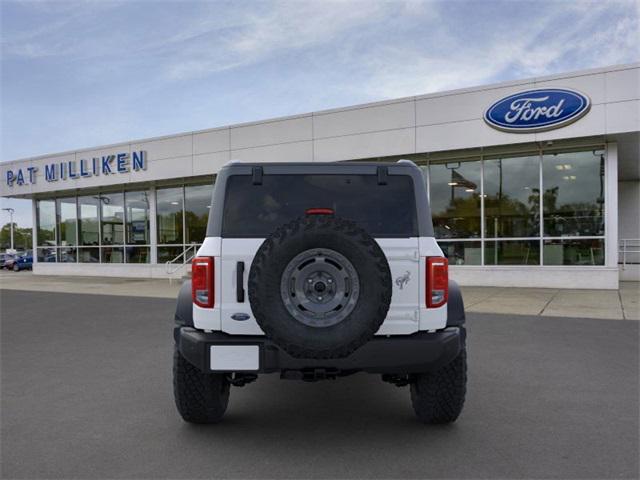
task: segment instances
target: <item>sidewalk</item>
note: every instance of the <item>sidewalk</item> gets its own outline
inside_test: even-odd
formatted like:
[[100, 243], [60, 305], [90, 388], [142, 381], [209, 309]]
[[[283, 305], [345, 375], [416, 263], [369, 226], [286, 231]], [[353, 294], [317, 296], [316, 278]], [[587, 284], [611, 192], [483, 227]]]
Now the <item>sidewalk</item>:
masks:
[[640, 320], [640, 284], [636, 282], [621, 282], [619, 290], [542, 289], [538, 288], [462, 287], [466, 310], [472, 312], [551, 316], [585, 318], [619, 319]]
[[149, 279], [100, 277], [58, 276], [35, 275], [30, 271], [15, 272], [0, 270], [0, 289], [31, 291], [42, 291], [62, 293], [113, 295], [164, 298], [176, 298], [181, 284], [181, 280], [173, 280], [171, 284], [168, 279]]
[[[524, 315], [536, 315], [565, 317], [640, 320], [640, 284], [636, 282], [622, 282], [619, 291], [607, 290], [586, 290], [523, 288], [479, 287], [462, 287], [466, 311], [473, 312]], [[180, 285], [180, 280], [153, 279], [51, 276], [33, 275], [30, 271], [16, 272], [0, 271], [0, 289], [87, 294], [116, 295], [163, 298], [176, 298]]]

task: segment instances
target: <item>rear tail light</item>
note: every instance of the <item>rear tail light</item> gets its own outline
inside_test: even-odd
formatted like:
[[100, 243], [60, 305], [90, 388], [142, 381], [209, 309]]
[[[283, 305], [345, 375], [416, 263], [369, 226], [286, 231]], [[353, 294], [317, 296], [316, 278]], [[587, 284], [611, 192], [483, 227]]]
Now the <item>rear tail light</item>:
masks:
[[192, 300], [195, 305], [205, 308], [212, 308], [214, 305], [214, 257], [195, 257], [192, 262]]
[[448, 297], [448, 260], [443, 257], [427, 257], [426, 268], [426, 304], [427, 308], [435, 308], [446, 304]]

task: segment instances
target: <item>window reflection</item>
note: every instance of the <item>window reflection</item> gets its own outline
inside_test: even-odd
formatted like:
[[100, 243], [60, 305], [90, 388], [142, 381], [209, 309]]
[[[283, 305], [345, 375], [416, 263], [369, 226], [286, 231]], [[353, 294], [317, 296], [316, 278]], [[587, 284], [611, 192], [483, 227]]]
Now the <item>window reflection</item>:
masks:
[[[36, 201], [37, 240], [39, 247], [36, 253], [40, 262], [125, 263], [150, 263], [152, 251], [150, 225], [151, 198], [148, 190], [96, 194]], [[157, 207], [158, 259], [160, 263], [171, 260], [184, 251], [183, 243], [200, 245], [205, 238], [213, 188], [211, 183], [157, 189]]]
[[58, 218], [58, 245], [63, 246], [71, 246], [76, 245], [77, 215], [76, 197], [70, 197], [68, 198], [60, 198], [56, 200], [57, 206]]
[[56, 243], [56, 233], [55, 229], [56, 225], [56, 208], [54, 200], [39, 200], [37, 203], [37, 241], [38, 245], [46, 246], [49, 245], [54, 246]]
[[81, 263], [98, 263], [100, 260], [99, 248], [95, 247], [90, 248], [78, 248], [78, 261]]
[[178, 247], [158, 247], [157, 252], [157, 257], [158, 263], [164, 263], [168, 261], [172, 261], [173, 260], [184, 252], [182, 245]]
[[127, 246], [125, 254], [126, 256], [126, 263], [150, 263], [150, 247], [137, 247]]
[[544, 265], [604, 265], [604, 239], [559, 239], [557, 240], [545, 240], [543, 250], [543, 261]]
[[485, 241], [485, 265], [539, 265], [540, 259], [539, 240], [527, 240], [523, 241]]
[[600, 151], [577, 152], [545, 154], [543, 158], [543, 182], [544, 236], [595, 236], [604, 235], [604, 154]]
[[122, 245], [124, 241], [124, 197], [123, 193], [114, 193], [100, 195], [101, 213], [102, 245]]
[[[132, 245], [146, 245], [150, 243], [150, 237], [149, 230], [150, 226], [149, 211], [149, 199], [148, 192], [144, 191], [132, 192], [125, 192], [126, 228], [126, 243]], [[138, 263], [146, 263], [144, 262], [135, 262]]]
[[79, 244], [87, 246], [95, 245], [95, 246], [99, 245], [99, 233], [98, 214], [99, 200], [97, 196], [85, 196], [81, 197], [78, 197], [78, 218]]
[[185, 208], [186, 236], [185, 243], [200, 243], [205, 239], [209, 212], [211, 204], [213, 188], [210, 183], [205, 185], [191, 186], [185, 186]]
[[62, 247], [57, 249], [58, 257], [58, 262], [67, 263], [75, 263], [77, 255], [76, 248], [68, 247]]
[[183, 191], [181, 186], [176, 188], [166, 188], [157, 190], [157, 222], [158, 244], [181, 244], [183, 237]]
[[121, 247], [102, 247], [101, 250], [101, 263], [123, 263], [124, 259], [124, 249]]
[[481, 265], [481, 241], [440, 241], [439, 245], [448, 260], [450, 265]]
[[484, 165], [484, 189], [485, 233], [486, 237], [528, 237], [539, 236], [540, 228], [539, 177], [539, 155], [523, 157], [486, 159]]
[[431, 209], [436, 238], [475, 238], [480, 236], [480, 201], [480, 160], [475, 161], [432, 164], [429, 168]]
[[42, 248], [37, 248], [37, 261], [41, 263], [53, 263], [57, 261], [57, 253], [55, 247], [46, 247]]

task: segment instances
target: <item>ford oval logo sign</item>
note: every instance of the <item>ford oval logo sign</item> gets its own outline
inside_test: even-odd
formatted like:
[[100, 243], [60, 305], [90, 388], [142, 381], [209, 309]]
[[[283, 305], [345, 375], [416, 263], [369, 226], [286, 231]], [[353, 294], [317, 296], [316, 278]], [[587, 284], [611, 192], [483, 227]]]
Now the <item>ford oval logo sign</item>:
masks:
[[585, 95], [574, 90], [564, 89], [535, 89], [521, 92], [504, 98], [496, 102], [487, 109], [484, 115], [485, 121], [492, 127], [503, 131], [529, 133], [562, 127], [580, 118], [587, 113], [590, 107], [590, 99]]

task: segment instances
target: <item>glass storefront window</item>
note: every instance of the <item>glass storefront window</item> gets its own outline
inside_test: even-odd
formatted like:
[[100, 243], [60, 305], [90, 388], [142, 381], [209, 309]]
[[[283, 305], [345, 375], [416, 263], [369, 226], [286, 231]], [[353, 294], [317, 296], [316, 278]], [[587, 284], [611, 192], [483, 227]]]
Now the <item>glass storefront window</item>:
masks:
[[164, 263], [168, 261], [172, 261], [174, 259], [179, 255], [183, 253], [183, 246], [169, 246], [171, 247], [164, 246], [159, 246], [157, 250], [157, 263]]
[[77, 249], [69, 247], [61, 247], [57, 249], [58, 257], [58, 262], [67, 263], [75, 263], [77, 259]]
[[543, 196], [544, 236], [549, 237], [574, 236], [599, 236], [604, 235], [604, 175], [605, 166], [604, 155], [601, 151], [583, 151], [564, 153], [549, 153], [543, 155]]
[[430, 195], [430, 203], [435, 233], [436, 238], [478, 238], [481, 234], [481, 221], [480, 216], [481, 208], [480, 185], [480, 160], [434, 164], [429, 166]]
[[499, 241], [485, 241], [485, 265], [539, 265], [540, 261], [540, 249], [538, 240], [529, 240], [507, 241], [501, 240]]
[[67, 198], [59, 198], [56, 200], [58, 216], [57, 220], [58, 232], [58, 245], [63, 246], [72, 246], [76, 245], [77, 223], [77, 212], [76, 197], [69, 197]]
[[78, 261], [82, 263], [100, 263], [100, 257], [99, 248], [95, 247], [89, 248], [78, 248]]
[[54, 246], [56, 243], [56, 208], [55, 201], [51, 200], [39, 200], [37, 203], [37, 244], [43, 246]]
[[[183, 190], [181, 186], [176, 188], [168, 188], [158, 189], [156, 193], [157, 203], [157, 228], [158, 244], [183, 244]], [[161, 258], [158, 258], [159, 263]]]
[[123, 247], [108, 247], [103, 247], [99, 250], [101, 250], [101, 257], [100, 261], [103, 263], [124, 263], [124, 251]]
[[126, 248], [125, 246], [126, 263], [150, 263], [150, 247], [139, 247], [127, 246]]
[[[433, 156], [428, 165], [422, 167], [428, 186], [436, 240], [452, 265], [481, 265], [483, 256], [485, 265], [541, 265], [586, 265], [604, 265], [604, 177], [605, 161], [601, 150], [543, 152], [534, 154], [522, 153], [518, 156], [498, 155], [455, 161]], [[147, 191], [131, 191], [38, 200], [36, 205], [37, 257], [39, 262], [57, 262], [150, 263], [152, 248], [157, 248], [157, 262], [161, 264], [174, 259], [192, 244], [199, 244], [204, 240], [212, 198], [212, 184], [205, 184], [158, 188], [155, 193], [157, 246], [151, 244], [151, 205], [154, 200]], [[469, 151], [460, 155], [475, 155]]]
[[450, 265], [481, 265], [481, 242], [477, 241], [440, 241], [438, 243], [444, 254], [448, 259]]
[[543, 247], [543, 265], [604, 265], [604, 239], [557, 239], [555, 240], [545, 240]]
[[123, 193], [113, 193], [111, 194], [104, 194], [100, 195], [101, 217], [102, 245], [122, 245], [124, 242], [124, 197]]
[[539, 194], [540, 186], [539, 182], [540, 178], [539, 155], [522, 157], [486, 159], [484, 163], [484, 190], [485, 236], [489, 238], [510, 237], [529, 237], [540, 236], [540, 198]]
[[125, 192], [126, 243], [129, 245], [148, 245], [150, 242], [149, 195], [147, 191], [133, 191], [129, 192]]
[[37, 262], [44, 263], [53, 263], [57, 261], [57, 255], [56, 248], [52, 247], [45, 247], [43, 248], [39, 247], [36, 252], [37, 256]]
[[99, 224], [98, 217], [99, 197], [95, 196], [83, 196], [78, 198], [78, 219], [79, 245], [88, 246], [95, 246], [99, 245]]
[[205, 238], [209, 212], [211, 204], [213, 187], [209, 184], [204, 185], [185, 186], [185, 211], [186, 233], [185, 243], [201, 243]]

